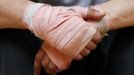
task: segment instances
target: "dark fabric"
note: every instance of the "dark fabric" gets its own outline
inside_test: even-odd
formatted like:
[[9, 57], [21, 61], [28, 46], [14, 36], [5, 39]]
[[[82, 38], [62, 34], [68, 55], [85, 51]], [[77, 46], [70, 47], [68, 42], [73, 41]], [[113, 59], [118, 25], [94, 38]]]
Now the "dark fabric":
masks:
[[55, 6], [72, 6], [77, 5], [86, 7], [90, 5], [91, 4], [93, 0], [37, 0], [38, 2], [45, 3]]
[[0, 75], [33, 75], [33, 66], [34, 58], [35, 54], [39, 48], [41, 43], [41, 40], [38, 39], [34, 36], [28, 31], [22, 30], [8, 29], [4, 29], [6, 30], [0, 30]]
[[107, 66], [105, 72], [106, 75], [134, 75], [134, 57], [133, 59], [134, 55], [134, 34], [133, 36], [134, 32], [134, 27], [130, 27], [132, 28], [127, 28], [118, 30], [116, 35], [113, 41], [113, 43], [110, 47], [107, 58]]

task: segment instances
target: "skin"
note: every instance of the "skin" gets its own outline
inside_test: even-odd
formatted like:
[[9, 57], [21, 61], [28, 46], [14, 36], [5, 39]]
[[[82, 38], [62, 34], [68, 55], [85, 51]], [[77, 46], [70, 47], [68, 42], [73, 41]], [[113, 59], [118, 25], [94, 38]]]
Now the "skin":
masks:
[[[101, 11], [105, 11], [106, 13], [105, 19], [107, 23], [107, 25], [110, 31], [111, 30], [117, 29], [130, 26], [134, 26], [134, 10], [132, 10], [134, 7], [133, 0], [128, 0], [124, 1], [120, 0], [111, 0], [102, 4], [98, 5], [95, 6], [96, 9]], [[24, 12], [25, 9], [27, 5], [31, 3], [31, 1], [27, 0], [0, 0], [0, 27], [1, 29], [6, 28], [14, 28], [23, 29], [27, 29], [27, 27], [25, 27], [22, 23], [22, 19]]]
[[[65, 70], [70, 67], [71, 62], [69, 62], [69, 64], [65, 67], [62, 69], [57, 68], [57, 66], [51, 61], [46, 53], [42, 54], [44, 48], [41, 48], [36, 55], [35, 61], [34, 65], [35, 63], [34, 70], [34, 75], [40, 75], [41, 67], [42, 65], [43, 68], [48, 74], [53, 75], [54, 75], [58, 72]], [[83, 57], [88, 55], [91, 51], [95, 49], [97, 45], [101, 40], [102, 37], [100, 33], [98, 32], [97, 32], [94, 37], [83, 50], [75, 59], [76, 60], [81, 60]], [[104, 12], [98, 12], [98, 11], [93, 9], [89, 9], [88, 14], [87, 20], [88, 19], [97, 20], [102, 18], [105, 14]], [[45, 45], [45, 43], [42, 44]]]
[[[134, 7], [133, 0], [128, 0], [124, 1], [120, 0], [111, 0], [107, 2], [99, 5], [96, 5], [94, 8], [98, 9], [96, 10], [104, 11], [106, 12], [106, 16], [103, 18], [105, 19], [108, 30], [112, 30], [126, 27], [133, 26], [134, 26], [134, 10], [132, 10]], [[31, 3], [31, 1], [25, 0], [0, 0], [0, 27], [1, 29], [8, 28], [26, 29], [28, 29], [27, 27], [22, 24], [22, 19], [24, 11], [27, 5]]]
[[27, 5], [31, 3], [31, 1], [25, 0], [0, 0], [0, 27], [1, 29], [6, 28], [11, 28], [24, 29], [28, 29], [22, 24], [22, 20], [24, 12], [24, 11]]
[[[103, 19], [105, 20], [108, 30], [108, 31], [122, 28], [127, 27], [134, 26], [134, 10], [132, 10], [134, 7], [134, 5], [133, 0], [128, 0], [124, 1], [120, 0], [113, 0], [109, 1], [99, 5], [96, 5], [94, 8], [98, 9], [97, 10], [106, 12], [106, 15]], [[57, 72], [59, 71], [54, 69], [55, 68], [49, 68], [48, 66], [48, 68], [50, 71], [50, 73], [56, 74], [54, 73], [55, 72]], [[53, 70], [55, 71], [53, 72], [53, 71]]]
[[104, 18], [106, 22], [107, 26], [107, 27], [109, 31], [112, 30], [118, 29], [126, 27], [134, 26], [134, 12], [133, 8], [134, 10], [134, 5], [133, 0], [110, 0], [110, 1], [97, 5], [93, 8], [97, 8], [95, 9], [106, 12], [106, 16]]
[[[11, 28], [24, 29], [28, 29], [27, 26], [26, 26], [22, 24], [22, 20], [25, 9], [28, 4], [32, 3], [31, 1], [27, 0], [3, 0], [5, 1], [1, 0], [0, 5], [0, 28], [2, 29], [7, 28]], [[101, 17], [105, 15], [98, 15], [96, 14], [98, 13], [93, 10], [89, 10], [89, 13], [88, 18], [93, 19], [98, 19], [98, 17]], [[84, 49], [82, 53], [81, 51], [81, 54], [76, 57], [76, 60], [79, 60], [83, 57], [81, 56], [85, 56], [90, 53], [90, 49], [89, 51], [90, 45], [88, 45], [87, 48]], [[92, 43], [92, 46], [96, 46], [95, 43]], [[91, 49], [95, 49], [93, 48], [91, 47]], [[101, 14], [103, 14], [102, 12]], [[93, 14], [93, 18], [92, 16]], [[100, 36], [99, 34], [98, 36]]]
[[[22, 20], [24, 13], [25, 10], [27, 5], [31, 4], [33, 2], [26, 0], [1, 0], [0, 3], [0, 28], [2, 29], [9, 28], [24, 29], [28, 29], [27, 26], [25, 26], [22, 22]], [[83, 56], [85, 56], [89, 54], [91, 52], [89, 51], [96, 48], [96, 44], [99, 42], [96, 42], [96, 38], [98, 41], [98, 37], [97, 39], [98, 35], [100, 39], [102, 37], [99, 34], [99, 32], [97, 32], [98, 34], [97, 33], [91, 42], [89, 42], [89, 43], [83, 50], [76, 58], [76, 60], [79, 60], [83, 58]], [[54, 62], [53, 64], [50, 60], [49, 64], [46, 60], [46, 58], [49, 62], [49, 57], [48, 59], [47, 55], [45, 55], [42, 61], [41, 60], [41, 64], [48, 73], [53, 73], [51, 72], [54, 67], [55, 67]], [[99, 19], [99, 17], [103, 17], [104, 15], [104, 13], [101, 13], [99, 16], [97, 12], [93, 10], [89, 10], [90, 13], [88, 15], [88, 19]], [[46, 61], [48, 65], [44, 66], [46, 63]], [[38, 60], [42, 57], [40, 57], [36, 60]], [[50, 64], [53, 66], [48, 66]], [[46, 53], [42, 52], [43, 53], [45, 54]], [[52, 72], [55, 73], [55, 71]]]

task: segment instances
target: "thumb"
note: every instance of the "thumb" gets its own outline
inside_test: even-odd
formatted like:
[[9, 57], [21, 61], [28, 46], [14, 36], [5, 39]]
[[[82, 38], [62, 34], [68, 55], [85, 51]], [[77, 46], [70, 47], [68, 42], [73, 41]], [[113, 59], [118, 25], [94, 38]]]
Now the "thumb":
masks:
[[88, 10], [87, 16], [86, 19], [94, 20], [98, 20], [104, 17], [106, 14], [104, 11], [100, 11], [92, 7], [91, 6]]
[[98, 20], [105, 16], [106, 13], [103, 11], [91, 6], [90, 8], [77, 6], [73, 6], [68, 8], [72, 10], [75, 12], [76, 12], [82, 16], [83, 18], [89, 20], [87, 19], [94, 20]]

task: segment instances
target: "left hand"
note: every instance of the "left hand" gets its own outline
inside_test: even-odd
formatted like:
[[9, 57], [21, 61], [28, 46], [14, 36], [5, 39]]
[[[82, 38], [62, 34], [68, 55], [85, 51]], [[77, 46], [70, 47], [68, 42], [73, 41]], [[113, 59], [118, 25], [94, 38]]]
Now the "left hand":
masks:
[[[47, 49], [47, 52], [48, 51], [52, 51], [50, 50], [49, 50], [47, 48], [43, 48], [37, 53], [35, 61], [35, 68], [34, 66], [35, 70], [35, 75], [39, 75], [41, 67], [41, 65], [42, 65], [45, 71], [49, 74], [55, 74], [60, 71], [65, 70], [70, 66], [71, 62], [71, 60], [66, 63], [66, 66], [62, 67], [64, 68], [59, 69], [51, 60], [47, 55], [48, 54], [45, 54], [43, 50], [44, 49]], [[90, 53], [90, 51], [95, 49], [97, 45], [101, 40], [102, 37], [100, 33], [98, 32], [100, 31], [98, 31], [93, 38], [88, 44], [80, 53], [75, 59], [78, 60], [82, 59], [82, 58]], [[104, 15], [105, 14], [100, 14], [100, 16], [98, 12], [92, 9], [89, 10], [90, 14], [88, 15], [88, 19], [92, 19], [91, 18], [95, 20], [96, 19], [102, 18]], [[54, 48], [50, 48], [53, 49], [54, 51]], [[45, 45], [44, 43], [43, 45]], [[42, 57], [42, 61], [41, 59]], [[44, 56], [43, 54], [44, 53]], [[40, 63], [41, 62], [43, 63]]]
[[[36, 55], [34, 65], [34, 75], [40, 75], [41, 67], [43, 67], [43, 68], [48, 74], [52, 75], [56, 75], [58, 73], [56, 72], [61, 72], [61, 71], [66, 69], [69, 68], [69, 67], [71, 63], [72, 62], [68, 62], [68, 64], [64, 69], [60, 69], [55, 65], [44, 51], [46, 50], [42, 50], [45, 48], [41, 48]], [[83, 58], [83, 57], [89, 55], [91, 51], [95, 49], [97, 45], [101, 40], [102, 37], [101, 36], [99, 32], [97, 32], [92, 40], [92, 41], [89, 42], [89, 43], [82, 51], [79, 55], [80, 56], [78, 56], [74, 59], [79, 60]], [[45, 45], [44, 43], [43, 45]]]
[[44, 70], [45, 71], [49, 74], [52, 75], [56, 75], [57, 72], [59, 72], [59, 70], [56, 65], [52, 62], [48, 56], [44, 51], [42, 48], [41, 48], [36, 55], [34, 65], [34, 75], [40, 75], [41, 70], [42, 66]]

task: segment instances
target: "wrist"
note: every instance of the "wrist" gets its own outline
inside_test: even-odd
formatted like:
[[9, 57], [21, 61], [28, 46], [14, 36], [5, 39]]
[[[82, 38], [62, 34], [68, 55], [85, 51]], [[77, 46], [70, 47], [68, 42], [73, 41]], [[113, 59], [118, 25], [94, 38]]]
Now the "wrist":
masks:
[[[26, 29], [24, 25], [22, 23], [22, 19], [24, 12], [25, 9], [28, 4], [32, 2], [28, 0], [3, 0], [2, 2], [1, 0], [0, 7], [0, 13], [1, 21], [0, 21], [2, 25], [3, 23], [3, 27], [0, 28], [17, 28], [21, 29], [23, 29], [21, 28]], [[10, 24], [11, 22], [11, 26]]]
[[33, 17], [38, 10], [40, 8], [45, 4], [39, 3], [30, 3], [32, 4], [28, 4], [24, 11], [23, 17], [22, 20], [23, 25], [28, 29], [32, 31], [32, 21]]
[[[5, 18], [10, 19], [12, 19], [12, 22], [16, 22], [17, 25], [11, 26], [11, 28], [17, 28], [24, 29], [28, 29], [26, 27], [22, 22], [24, 12], [27, 6], [28, 5], [34, 2], [27, 0], [23, 0], [19, 1], [21, 0], [15, 0], [17, 1], [13, 3], [14, 5], [10, 8], [13, 10], [8, 17], [8, 15], [5, 16]], [[5, 13], [9, 14], [8, 11]]]
[[102, 4], [98, 5], [95, 5], [94, 7], [96, 10], [106, 12], [106, 14], [102, 19], [101, 21], [100, 19], [100, 23], [105, 24], [107, 32], [108, 31], [115, 29], [115, 26], [114, 28], [115, 24], [116, 23], [113, 23], [115, 19], [116, 21], [117, 15], [112, 15], [111, 17], [111, 13], [107, 6], [106, 6]]

